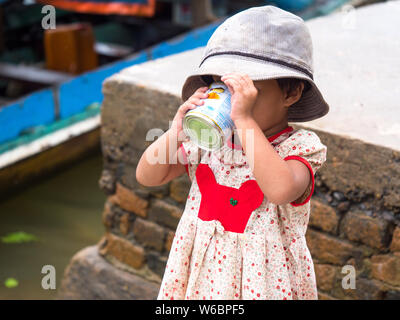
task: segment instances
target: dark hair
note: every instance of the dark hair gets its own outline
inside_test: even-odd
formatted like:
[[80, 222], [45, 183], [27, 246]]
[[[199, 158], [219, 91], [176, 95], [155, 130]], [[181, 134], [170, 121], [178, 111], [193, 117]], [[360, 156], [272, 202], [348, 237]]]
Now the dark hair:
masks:
[[205, 82], [208, 86], [213, 82], [213, 78], [212, 75], [202, 75], [200, 76], [204, 83]]
[[311, 84], [306, 80], [295, 78], [279, 78], [277, 79], [276, 80], [281, 90], [285, 93], [289, 93], [289, 94], [297, 89], [301, 82], [305, 83], [304, 84], [303, 94], [311, 88]]

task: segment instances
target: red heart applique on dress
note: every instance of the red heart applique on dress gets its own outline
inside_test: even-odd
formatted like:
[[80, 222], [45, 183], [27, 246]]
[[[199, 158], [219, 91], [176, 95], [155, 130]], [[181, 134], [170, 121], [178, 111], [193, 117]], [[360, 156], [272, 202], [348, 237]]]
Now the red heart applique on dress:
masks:
[[207, 164], [199, 163], [196, 172], [196, 180], [202, 196], [198, 216], [203, 221], [219, 220], [226, 231], [243, 233], [252, 212], [260, 206], [264, 198], [264, 194], [255, 180], [247, 180], [238, 188], [228, 187], [217, 183], [212, 170]]

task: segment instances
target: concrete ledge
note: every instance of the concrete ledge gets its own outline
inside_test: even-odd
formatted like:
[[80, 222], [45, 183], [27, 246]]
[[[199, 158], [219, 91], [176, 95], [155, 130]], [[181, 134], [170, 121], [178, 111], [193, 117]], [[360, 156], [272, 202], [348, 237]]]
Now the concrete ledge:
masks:
[[97, 244], [83, 249], [74, 255], [66, 269], [64, 275], [60, 288], [57, 295], [57, 300], [139, 300], [156, 300], [159, 289], [159, 285], [144, 280], [140, 277], [116, 268], [99, 255]]
[[400, 1], [388, 1], [362, 7], [346, 13], [339, 12], [324, 17], [320, 17], [307, 21], [312, 36], [314, 48], [315, 81], [320, 87], [331, 109], [329, 113], [323, 118], [310, 122], [310, 127], [345, 136], [377, 145], [381, 145], [400, 151], [400, 121], [399, 104], [397, 98], [400, 94], [399, 77], [397, 70], [400, 70], [400, 18]]

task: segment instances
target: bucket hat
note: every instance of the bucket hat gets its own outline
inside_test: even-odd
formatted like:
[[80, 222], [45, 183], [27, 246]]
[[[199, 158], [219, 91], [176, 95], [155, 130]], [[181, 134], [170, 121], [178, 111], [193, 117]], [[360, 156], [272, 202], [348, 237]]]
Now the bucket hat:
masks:
[[226, 19], [218, 26], [208, 41], [199, 65], [192, 73], [188, 75], [183, 85], [181, 95], [184, 102], [200, 87], [210, 85], [210, 75], [222, 76], [228, 72], [247, 73], [252, 80], [263, 80], [283, 78], [296, 78], [308, 81], [310, 85], [309, 90], [304, 90], [300, 99], [288, 108], [288, 122], [302, 122], [314, 120], [328, 114], [329, 106], [323, 97], [314, 80], [313, 53], [312, 39], [308, 29], [303, 19], [296, 15], [274, 6], [268, 5], [245, 9]]

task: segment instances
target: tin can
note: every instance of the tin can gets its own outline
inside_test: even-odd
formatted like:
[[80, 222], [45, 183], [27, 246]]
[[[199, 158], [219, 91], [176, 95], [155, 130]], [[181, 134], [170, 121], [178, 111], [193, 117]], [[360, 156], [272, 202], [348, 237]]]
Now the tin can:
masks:
[[231, 107], [231, 95], [229, 90], [223, 82], [218, 81], [211, 84], [206, 92], [209, 98], [203, 99], [204, 104], [188, 111], [183, 120], [183, 132], [195, 143], [201, 148], [210, 151], [219, 149], [223, 146], [227, 138], [231, 136], [234, 124], [230, 117]]

